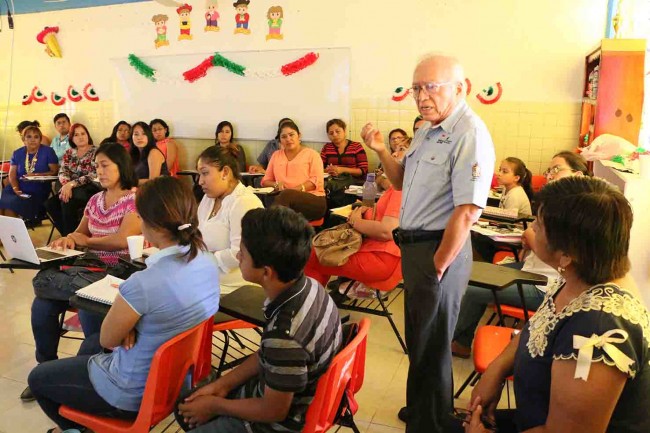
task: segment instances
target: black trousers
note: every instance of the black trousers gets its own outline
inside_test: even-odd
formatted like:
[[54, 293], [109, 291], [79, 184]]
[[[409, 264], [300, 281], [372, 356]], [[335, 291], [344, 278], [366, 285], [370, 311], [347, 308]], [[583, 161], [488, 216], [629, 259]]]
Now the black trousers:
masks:
[[444, 433], [449, 432], [453, 405], [453, 384], [451, 343], [459, 312], [461, 299], [467, 286], [472, 266], [471, 239], [468, 237], [459, 254], [443, 275], [442, 281], [438, 281], [437, 275], [433, 262], [433, 257], [439, 245], [439, 241], [428, 241], [401, 245], [403, 274], [405, 289], [405, 339], [409, 354], [409, 367], [407, 383], [407, 404], [409, 416], [406, 433]]
[[45, 204], [46, 209], [56, 228], [62, 236], [66, 236], [76, 230], [82, 218], [85, 207], [91, 197], [95, 194], [100, 191], [100, 188], [94, 184], [87, 184], [76, 187], [72, 191], [72, 196], [67, 203], [62, 202], [59, 198], [58, 194], [54, 195], [47, 200]]

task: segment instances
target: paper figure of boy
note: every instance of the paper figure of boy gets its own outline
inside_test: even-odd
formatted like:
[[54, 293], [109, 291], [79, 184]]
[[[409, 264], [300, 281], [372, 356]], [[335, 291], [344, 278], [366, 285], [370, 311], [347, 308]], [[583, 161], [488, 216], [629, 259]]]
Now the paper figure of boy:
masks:
[[167, 28], [166, 24], [169, 19], [167, 15], [163, 14], [157, 14], [152, 17], [152, 21], [155, 25], [157, 35], [154, 42], [156, 48], [164, 46], [169, 46], [169, 42], [167, 39]]
[[205, 14], [206, 24], [204, 31], [206, 32], [210, 31], [217, 32], [221, 29], [218, 26], [218, 19], [221, 17], [217, 10], [218, 5], [217, 0], [207, 0], [206, 6], [207, 10]]
[[283, 21], [283, 10], [281, 6], [273, 6], [268, 9], [267, 16], [269, 28], [269, 33], [266, 37], [266, 40], [274, 39], [281, 40], [283, 39], [283, 35], [281, 33], [281, 28]]
[[248, 7], [250, 3], [250, 0], [237, 0], [233, 5], [237, 12], [235, 19], [236, 19], [236, 28], [234, 31], [235, 34], [241, 33], [242, 34], [250, 34], [251, 32], [248, 27], [249, 27], [249, 22], [250, 16], [248, 13]]
[[186, 3], [175, 10], [179, 16], [180, 20], [180, 34], [178, 37], [178, 41], [185, 40], [192, 40], [193, 38], [191, 34], [191, 27], [190, 14], [192, 10], [192, 6]]

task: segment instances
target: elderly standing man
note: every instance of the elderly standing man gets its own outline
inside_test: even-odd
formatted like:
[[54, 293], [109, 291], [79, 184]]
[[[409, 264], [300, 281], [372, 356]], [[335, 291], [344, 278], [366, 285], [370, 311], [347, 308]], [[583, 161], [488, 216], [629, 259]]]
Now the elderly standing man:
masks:
[[439, 55], [427, 55], [414, 70], [412, 93], [422, 116], [427, 122], [417, 133], [409, 150], [400, 163], [392, 159], [381, 134], [372, 124], [365, 125], [361, 133], [367, 146], [377, 152], [386, 174], [396, 189], [403, 190], [399, 229], [394, 233], [402, 252], [402, 265], [405, 287], [405, 334], [410, 363], [407, 382], [407, 407], [400, 410], [399, 417], [407, 423], [407, 433], [444, 432], [452, 410], [453, 388], [451, 342], [462, 296], [468, 282], [472, 264], [470, 229], [486, 204], [495, 162], [493, 142], [485, 124], [470, 108], [465, 101], [465, 80], [463, 68], [455, 58]]

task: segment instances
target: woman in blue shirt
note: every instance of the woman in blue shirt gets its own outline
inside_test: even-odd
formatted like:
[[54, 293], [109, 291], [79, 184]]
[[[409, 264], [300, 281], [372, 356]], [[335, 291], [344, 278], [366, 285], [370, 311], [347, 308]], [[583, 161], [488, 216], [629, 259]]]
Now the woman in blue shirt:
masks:
[[218, 269], [211, 254], [207, 251], [198, 227], [196, 202], [189, 189], [177, 179], [169, 177], [158, 177], [141, 186], [136, 194], [136, 208], [142, 220], [142, 231], [149, 242], [161, 250], [146, 260], [147, 269], [134, 274], [120, 285], [119, 292], [102, 325], [100, 339], [101, 346], [114, 349], [112, 353], [82, 356], [47, 362], [35, 367], [27, 381], [42, 410], [59, 426], [51, 432], [81, 427], [58, 414], [59, 406], [65, 405], [85, 412], [107, 417], [135, 419], [140, 406], [151, 361], [157, 349], [168, 340], [197, 325], [216, 313], [219, 302]]
[[29, 126], [23, 130], [22, 139], [25, 145], [14, 152], [10, 161], [9, 183], [5, 188], [0, 199], [0, 215], [11, 216], [15, 217], [20, 216], [27, 220], [34, 220], [43, 209], [43, 205], [50, 192], [50, 182], [32, 181], [25, 180], [23, 176], [52, 176], [58, 173], [59, 165], [55, 152], [49, 147], [41, 145], [42, 134], [39, 128], [35, 126]]

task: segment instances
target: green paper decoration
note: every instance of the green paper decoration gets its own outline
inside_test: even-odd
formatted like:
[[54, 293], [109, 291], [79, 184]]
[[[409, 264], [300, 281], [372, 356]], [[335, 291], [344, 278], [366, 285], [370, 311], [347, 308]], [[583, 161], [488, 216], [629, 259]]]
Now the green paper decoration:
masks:
[[143, 62], [140, 58], [133, 54], [129, 54], [128, 59], [130, 64], [139, 74], [155, 83], [156, 81], [155, 74], [155, 70]]
[[216, 53], [213, 57], [212, 62], [213, 66], [218, 67], [220, 66], [225, 68], [229, 71], [240, 76], [245, 76], [244, 71], [246, 68], [245, 66], [238, 64], [224, 57], [220, 53]]

